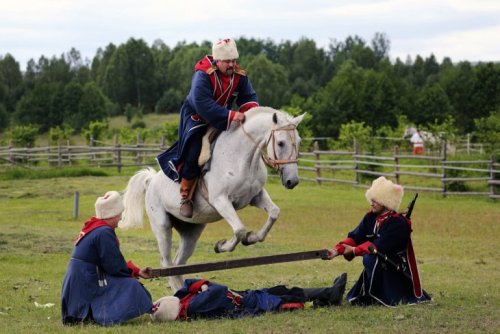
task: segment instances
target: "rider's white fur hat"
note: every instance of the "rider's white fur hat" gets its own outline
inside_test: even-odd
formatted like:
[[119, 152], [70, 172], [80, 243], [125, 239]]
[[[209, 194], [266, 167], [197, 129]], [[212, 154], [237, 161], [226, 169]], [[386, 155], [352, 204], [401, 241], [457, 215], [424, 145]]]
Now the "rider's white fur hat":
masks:
[[124, 211], [124, 206], [120, 194], [116, 191], [109, 191], [103, 197], [98, 197], [95, 203], [96, 218], [102, 219], [106, 219], [114, 217], [120, 214]]
[[404, 191], [402, 186], [394, 183], [382, 176], [373, 181], [371, 187], [367, 190], [365, 195], [369, 203], [373, 200], [389, 209], [396, 211], [398, 210], [401, 203], [403, 197]]
[[229, 38], [226, 38], [214, 43], [212, 47], [212, 55], [215, 60], [223, 60], [238, 59], [239, 57], [235, 41]]
[[151, 314], [152, 321], [161, 321], [159, 322], [173, 321], [177, 319], [181, 307], [179, 298], [172, 296], [167, 296], [161, 298], [154, 303], [157, 307], [157, 310]]

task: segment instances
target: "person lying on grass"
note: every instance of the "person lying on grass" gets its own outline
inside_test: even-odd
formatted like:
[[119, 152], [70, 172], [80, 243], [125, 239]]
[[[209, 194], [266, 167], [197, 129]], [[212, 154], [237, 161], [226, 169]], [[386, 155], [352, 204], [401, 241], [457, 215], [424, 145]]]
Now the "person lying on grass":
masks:
[[418, 270], [410, 235], [412, 231], [411, 221], [397, 211], [401, 203], [403, 195], [403, 187], [388, 180], [383, 176], [374, 180], [371, 186], [366, 192], [366, 197], [371, 206], [371, 210], [365, 215], [358, 226], [352, 231], [348, 233], [347, 238], [339, 242], [333, 249], [329, 250], [328, 260], [342, 254], [346, 260], [351, 261], [354, 257], [362, 256], [364, 269], [359, 279], [347, 294], [346, 298], [351, 304], [360, 305], [381, 304], [387, 306], [395, 306], [399, 304], [412, 304], [431, 301], [431, 297], [422, 289]]
[[224, 285], [215, 283], [204, 279], [186, 279], [182, 288], [176, 292], [174, 296], [165, 296], [154, 303], [155, 310], [151, 316], [152, 320], [161, 322], [179, 320], [189, 320], [201, 318], [239, 318], [258, 315], [267, 312], [285, 310], [291, 310], [303, 308], [305, 302], [312, 300], [314, 307], [322, 307], [340, 305], [344, 294], [348, 274], [344, 273], [335, 279], [331, 287], [317, 288], [302, 288], [296, 287], [288, 288], [282, 285], [256, 290], [235, 291]]

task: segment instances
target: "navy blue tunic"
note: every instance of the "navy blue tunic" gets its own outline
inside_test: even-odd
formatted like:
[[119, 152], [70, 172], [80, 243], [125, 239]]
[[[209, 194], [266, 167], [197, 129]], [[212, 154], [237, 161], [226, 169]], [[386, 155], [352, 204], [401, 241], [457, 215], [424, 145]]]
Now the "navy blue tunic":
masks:
[[137, 279], [131, 277], [131, 272], [120, 251], [118, 241], [113, 228], [104, 226], [94, 229], [78, 242], [74, 249], [64, 278], [61, 295], [62, 319], [65, 324], [76, 323], [90, 318], [102, 325], [109, 326], [118, 324], [146, 313], [151, 313], [152, 305], [151, 295]]
[[[403, 303], [414, 303], [431, 300], [429, 296], [424, 290], [421, 296], [416, 297], [412, 279], [406, 276], [402, 272], [398, 271], [375, 255], [367, 254], [362, 256], [364, 269], [357, 282], [348, 293], [346, 299], [353, 304], [371, 304], [380, 303], [387, 306], [393, 306]], [[411, 227], [402, 215], [394, 213], [384, 222], [377, 232], [376, 225], [377, 214], [369, 212], [364, 217], [358, 226], [348, 234], [348, 237], [354, 239], [357, 245], [369, 241], [373, 243], [378, 251], [387, 256], [394, 262], [405, 268], [406, 273], [409, 274], [409, 263], [407, 249], [410, 239]]]
[[231, 122], [231, 108], [235, 102], [242, 112], [258, 105], [257, 96], [249, 80], [245, 75], [233, 74], [228, 87], [223, 87], [221, 76], [216, 70], [208, 74], [213, 62], [212, 57], [205, 57], [196, 64], [191, 89], [181, 108], [178, 132], [178, 141], [172, 145], [169, 149], [157, 157], [159, 165], [168, 177], [175, 181], [181, 178], [192, 179], [199, 176], [200, 170], [197, 164], [198, 158], [201, 151], [201, 140], [209, 125], [221, 131], [227, 130]]

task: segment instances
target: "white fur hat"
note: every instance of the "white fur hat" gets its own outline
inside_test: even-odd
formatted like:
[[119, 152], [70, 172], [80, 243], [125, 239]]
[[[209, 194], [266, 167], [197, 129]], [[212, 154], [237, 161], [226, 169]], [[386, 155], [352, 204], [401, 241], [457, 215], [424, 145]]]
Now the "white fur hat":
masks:
[[120, 194], [116, 191], [109, 191], [103, 197], [98, 197], [95, 203], [96, 218], [102, 219], [106, 219], [114, 217], [118, 215], [124, 211], [124, 206]]
[[238, 59], [239, 57], [235, 41], [229, 38], [225, 38], [213, 44], [212, 49], [212, 55], [215, 60], [223, 60]]
[[367, 190], [365, 195], [369, 203], [373, 200], [389, 209], [396, 211], [398, 210], [401, 203], [404, 192], [402, 186], [394, 183], [382, 176], [373, 181], [371, 187]]
[[172, 321], [176, 320], [181, 308], [180, 302], [179, 298], [172, 296], [167, 296], [161, 298], [154, 303], [157, 307], [157, 309], [151, 316], [152, 320], [161, 322]]

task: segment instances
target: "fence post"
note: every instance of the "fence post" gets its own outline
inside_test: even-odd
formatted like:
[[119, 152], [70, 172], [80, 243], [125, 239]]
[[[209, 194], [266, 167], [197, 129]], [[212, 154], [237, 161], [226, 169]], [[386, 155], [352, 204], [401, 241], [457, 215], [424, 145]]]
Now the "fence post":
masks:
[[79, 193], [80, 192], [76, 191], [74, 193], [74, 199], [73, 214], [73, 218], [75, 221], [78, 217], [79, 201]]
[[394, 148], [394, 170], [396, 182], [398, 184], [400, 184], [399, 165], [399, 156], [398, 158], [399, 152], [399, 146], [396, 145]]
[[57, 148], [58, 155], [58, 167], [61, 167], [62, 165], [62, 152], [60, 138], [57, 139], [57, 143], [58, 149]]
[[161, 138], [161, 147], [160, 145], [161, 150], [165, 150], [165, 144], [166, 138], [165, 140], [165, 135], [162, 135]]
[[353, 139], [354, 161], [354, 166], [355, 180], [355, 184], [358, 185], [360, 184], [359, 176], [358, 169], [359, 171], [358, 154], [358, 144], [356, 140], [357, 139]]
[[490, 197], [494, 200], [498, 199], [497, 187], [500, 187], [500, 183], [498, 185], [499, 179], [497, 175], [496, 166], [498, 165], [496, 162], [496, 157], [492, 154], [490, 157], [490, 179], [488, 183], [489, 183], [490, 187]]
[[91, 153], [90, 158], [90, 164], [93, 165], [94, 165], [95, 161], [95, 155], [93, 147], [95, 146], [94, 139], [92, 135], [90, 136], [89, 145]]
[[141, 156], [141, 152], [139, 148], [142, 146], [142, 138], [140, 133], [137, 134], [136, 145], [137, 149], [136, 158], [136, 163], [139, 164], [142, 162]]
[[50, 168], [52, 164], [51, 161], [51, 144], [50, 139], [49, 137], [47, 144], [47, 163]]
[[442, 152], [441, 156], [442, 174], [442, 188], [443, 196], [446, 197], [447, 187], [447, 182], [443, 180], [446, 179], [447, 175], [446, 165], [447, 153], [447, 140], [445, 137], [442, 144], [442, 148], [441, 152]]
[[120, 174], [121, 172], [122, 165], [121, 156], [121, 147], [119, 143], [118, 136], [118, 134], [115, 134], [114, 139], [114, 143], [116, 155], [116, 159], [117, 169]]
[[319, 186], [321, 183], [321, 179], [320, 181], [321, 175], [321, 167], [319, 149], [319, 145], [317, 141], [316, 140], [313, 144], [313, 149], [316, 162], [315, 161], [316, 175], [316, 181]]
[[71, 166], [72, 166], [72, 159], [71, 150], [70, 141], [68, 138], [67, 143], [67, 153], [68, 165]]

